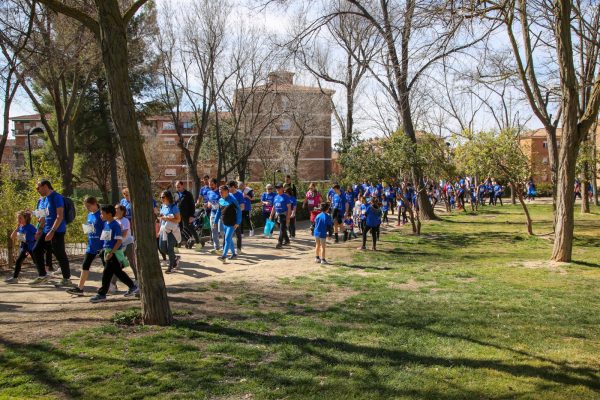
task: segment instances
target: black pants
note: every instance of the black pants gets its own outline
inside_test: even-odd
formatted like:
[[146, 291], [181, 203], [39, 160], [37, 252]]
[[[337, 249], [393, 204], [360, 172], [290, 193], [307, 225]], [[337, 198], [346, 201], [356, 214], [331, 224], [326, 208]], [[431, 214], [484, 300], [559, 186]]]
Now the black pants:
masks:
[[198, 234], [194, 228], [189, 222], [189, 220], [190, 216], [181, 216], [181, 220], [179, 225], [182, 232], [185, 232], [192, 237], [193, 237], [196, 243], [199, 243], [200, 241]]
[[359, 228], [361, 232], [361, 234], [364, 233], [366, 225], [366, 224], [365, 220], [361, 219], [359, 223]]
[[47, 251], [51, 251], [57, 259], [64, 279], [70, 279], [71, 275], [70, 271], [69, 262], [65, 249], [65, 233], [55, 233], [51, 241], [45, 241], [45, 235], [44, 232], [34, 247], [32, 253], [32, 257], [37, 268], [39, 276], [46, 276], [45, 261], [45, 254]]
[[114, 275], [122, 282], [128, 286], [128, 288], [132, 288], [134, 284], [130, 277], [123, 270], [121, 265], [114, 254], [113, 254], [109, 260], [105, 261], [103, 255], [101, 258], [104, 266], [104, 270], [102, 276], [102, 285], [98, 292], [99, 294], [106, 295], [108, 292], [113, 275]]
[[389, 223], [388, 216], [388, 210], [386, 210], [385, 212], [384, 210], [383, 217], [383, 222], [388, 223]]
[[296, 219], [297, 218], [293, 217], [291, 219], [290, 217], [289, 234], [291, 238], [292, 236], [292, 238], [296, 236]]
[[284, 214], [279, 214], [277, 218], [278, 218], [279, 226], [279, 233], [278, 242], [281, 246], [284, 242], [288, 244], [290, 240], [288, 234], [287, 230], [287, 226], [286, 215]]
[[363, 247], [366, 247], [366, 243], [367, 237], [368, 232], [371, 231], [373, 246], [375, 249], [376, 244], [379, 234], [379, 226], [375, 227], [372, 227], [366, 226], [362, 233], [363, 239]]
[[82, 271], [89, 271], [92, 263], [96, 257], [97, 255], [97, 253], [89, 253], [85, 252], [87, 253], [85, 254], [82, 266]]
[[250, 212], [249, 210], [246, 210], [242, 211], [242, 219], [241, 230], [242, 236], [246, 228], [251, 231], [255, 230], [254, 229], [250, 216]]
[[19, 275], [21, 270], [22, 264], [25, 259], [29, 253], [28, 247], [26, 243], [22, 243], [20, 247], [20, 250], [17, 258], [15, 262], [13, 277], [17, 279]]
[[242, 227], [241, 225], [235, 230], [236, 240], [236, 246], [239, 252], [242, 248], [242, 238], [243, 236]]

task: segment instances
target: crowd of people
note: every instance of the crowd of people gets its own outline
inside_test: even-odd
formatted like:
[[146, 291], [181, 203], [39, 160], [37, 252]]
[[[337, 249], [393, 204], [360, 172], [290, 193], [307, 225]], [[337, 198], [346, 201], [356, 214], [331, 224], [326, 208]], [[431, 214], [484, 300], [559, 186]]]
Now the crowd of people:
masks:
[[[257, 201], [264, 225], [264, 236], [272, 239], [274, 230], [278, 227], [276, 249], [285, 248], [296, 236], [296, 213], [301, 206], [310, 216], [310, 231], [315, 240], [315, 263], [328, 264], [326, 253], [327, 244], [356, 239], [360, 240], [359, 250], [366, 250], [369, 237], [371, 250], [376, 250], [382, 224], [388, 224], [397, 212], [396, 225], [401, 226], [409, 222], [409, 215], [418, 210], [417, 192], [411, 182], [394, 180], [373, 182], [367, 181], [343, 187], [335, 182], [326, 192], [321, 193], [312, 182], [299, 203], [297, 187], [288, 175], [283, 183], [268, 184], [260, 195], [255, 195], [254, 190], [241, 181], [226, 182], [205, 176], [197, 197], [187, 190], [183, 182], [177, 181], [174, 192], [165, 189], [160, 195], [160, 201], [153, 204], [156, 222], [157, 249], [166, 265], [165, 273], [170, 274], [178, 268], [180, 261], [175, 249], [180, 246], [192, 247], [198, 244], [210, 243], [214, 254], [223, 262], [235, 259], [243, 251], [243, 236], [255, 236], [255, 229], [252, 222], [252, 204]], [[106, 301], [108, 292], [116, 292], [118, 280], [127, 286], [126, 296], [138, 295], [132, 204], [128, 188], [123, 188], [121, 201], [115, 205], [101, 205], [95, 197], [86, 197], [83, 202], [88, 214], [82, 229], [88, 240], [78, 283], [72, 286], [70, 265], [65, 248], [66, 225], [74, 219], [74, 206], [70, 200], [56, 192], [49, 181], [41, 180], [36, 187], [41, 197], [33, 211], [20, 211], [17, 216], [17, 226], [11, 237], [20, 245], [12, 276], [6, 278], [5, 283], [18, 283], [23, 261], [30, 255], [39, 275], [29, 284], [38, 285], [46, 283], [52, 278], [51, 273], [60, 274], [60, 282], [56, 285], [67, 287], [66, 291], [72, 295], [83, 295], [93, 261], [98, 257], [104, 266], [101, 286], [89, 301], [96, 302]], [[502, 205], [504, 187], [490, 177], [477, 185], [472, 179], [459, 177], [455, 180], [442, 180], [437, 183], [425, 177], [422, 185], [432, 205], [443, 202], [448, 209], [462, 209], [468, 201], [481, 205]], [[527, 187], [527, 197], [536, 198], [535, 186], [531, 180]], [[53, 272], [52, 257], [58, 261], [60, 271]], [[131, 267], [133, 278], [126, 272], [126, 267]]]

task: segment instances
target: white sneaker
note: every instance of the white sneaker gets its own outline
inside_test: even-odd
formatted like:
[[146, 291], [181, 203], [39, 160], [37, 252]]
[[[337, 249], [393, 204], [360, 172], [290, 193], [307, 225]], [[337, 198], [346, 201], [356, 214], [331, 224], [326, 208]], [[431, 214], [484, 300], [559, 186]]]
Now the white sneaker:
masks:
[[323, 265], [329, 265], [329, 262], [325, 259], [321, 259], [320, 263]]
[[254, 236], [254, 230], [250, 230], [249, 232], [249, 236], [252, 237]]
[[118, 289], [117, 290], [117, 285], [112, 283], [111, 283], [109, 287], [109, 293], [116, 293]]

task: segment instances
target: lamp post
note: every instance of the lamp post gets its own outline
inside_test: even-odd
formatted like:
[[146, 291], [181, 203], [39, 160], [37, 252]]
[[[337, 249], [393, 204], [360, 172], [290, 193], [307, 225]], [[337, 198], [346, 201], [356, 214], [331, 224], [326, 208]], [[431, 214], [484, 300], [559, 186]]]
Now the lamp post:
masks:
[[32, 160], [32, 152], [31, 139], [31, 135], [44, 132], [42, 128], [38, 127], [34, 127], [27, 130], [28, 155], [30, 168], [30, 172], [32, 177], [34, 176], [34, 170]]

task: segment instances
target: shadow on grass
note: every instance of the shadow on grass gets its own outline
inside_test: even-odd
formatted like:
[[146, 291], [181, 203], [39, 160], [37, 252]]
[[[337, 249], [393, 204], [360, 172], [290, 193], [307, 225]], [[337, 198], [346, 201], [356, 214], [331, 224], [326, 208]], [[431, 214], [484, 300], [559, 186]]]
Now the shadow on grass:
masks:
[[392, 268], [388, 267], [382, 267], [366, 265], [353, 264], [343, 263], [338, 263], [334, 265], [344, 268], [354, 269], [365, 270], [372, 270], [385, 271], [392, 270]]
[[589, 267], [594, 268], [600, 268], [600, 263], [596, 263], [585, 261], [572, 260], [571, 263], [576, 265]]

